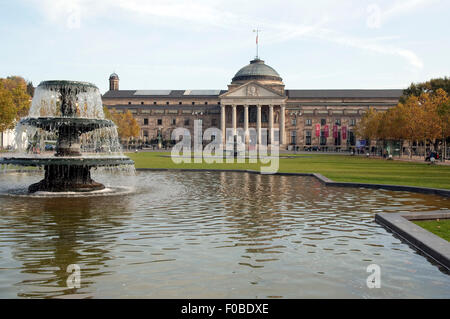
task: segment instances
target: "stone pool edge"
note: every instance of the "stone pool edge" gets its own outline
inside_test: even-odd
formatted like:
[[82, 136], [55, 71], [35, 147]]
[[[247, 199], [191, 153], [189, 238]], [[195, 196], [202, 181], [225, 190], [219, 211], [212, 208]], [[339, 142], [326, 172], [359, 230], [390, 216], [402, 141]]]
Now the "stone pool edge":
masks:
[[286, 172], [266, 173], [254, 170], [225, 169], [189, 169], [179, 168], [181, 169], [173, 168], [136, 168], [136, 171], [193, 171], [200, 172], [204, 171], [215, 172], [236, 172], [256, 174], [267, 175], [294, 176], [307, 176], [314, 177], [327, 186], [350, 187], [357, 187], [375, 189], [381, 189], [397, 191], [406, 191], [418, 193], [439, 195], [446, 197], [450, 197], [450, 189], [443, 189], [412, 186], [401, 185], [379, 184], [358, 183], [352, 182], [336, 182], [318, 173], [290, 173]]
[[450, 243], [444, 239], [413, 223], [412, 220], [448, 219], [450, 218], [450, 210], [446, 211], [419, 212], [401, 213], [377, 213], [375, 216], [375, 221], [399, 236], [405, 241], [449, 270], [450, 270]]

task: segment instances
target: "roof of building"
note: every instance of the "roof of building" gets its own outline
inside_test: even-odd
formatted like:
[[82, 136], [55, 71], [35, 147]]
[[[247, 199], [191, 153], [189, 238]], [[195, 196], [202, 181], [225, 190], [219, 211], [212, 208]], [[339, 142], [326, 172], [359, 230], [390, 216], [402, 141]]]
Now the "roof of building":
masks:
[[[163, 105], [145, 105], [144, 109], [153, 110], [179, 110], [196, 112], [199, 111], [209, 111], [220, 110], [220, 104], [211, 104], [205, 105], [201, 104], [195, 105], [188, 104], [176, 105]], [[130, 104], [132, 105], [125, 104], [120, 105], [112, 105], [107, 107], [118, 109], [143, 109], [143, 105], [137, 104]]]
[[343, 89], [341, 90], [286, 90], [286, 95], [291, 98], [393, 98], [398, 99], [403, 94], [403, 90], [399, 89]]
[[226, 90], [110, 90], [103, 95], [103, 98], [159, 98], [163, 97], [170, 98], [207, 98], [216, 97], [228, 91]]
[[237, 72], [231, 81], [254, 80], [261, 80], [265, 79], [279, 81], [283, 81], [278, 72], [271, 67], [265, 64], [264, 61], [258, 58], [253, 59], [255, 60], [250, 61], [250, 64], [246, 65]]
[[118, 76], [115, 72], [111, 74], [109, 78], [111, 81], [111, 79], [115, 79], [119, 80], [119, 77]]
[[[403, 94], [403, 90], [399, 89], [369, 89], [365, 90], [361, 89], [333, 90], [294, 90], [286, 90], [286, 95], [290, 98], [387, 98], [398, 99]], [[176, 98], [213, 98], [218, 96], [227, 92], [227, 90], [110, 90], [103, 95], [103, 98]]]

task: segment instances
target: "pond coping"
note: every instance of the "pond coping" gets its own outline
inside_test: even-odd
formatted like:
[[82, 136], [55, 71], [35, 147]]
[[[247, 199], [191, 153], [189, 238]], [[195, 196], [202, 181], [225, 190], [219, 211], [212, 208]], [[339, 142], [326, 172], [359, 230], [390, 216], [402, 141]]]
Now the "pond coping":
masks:
[[420, 212], [398, 213], [377, 213], [375, 216], [375, 221], [399, 236], [402, 239], [429, 257], [449, 270], [450, 270], [450, 243], [446, 240], [411, 222], [412, 220], [418, 220], [450, 219], [450, 210], [445, 211]]
[[450, 197], [450, 189], [443, 189], [412, 186], [401, 185], [381, 184], [358, 183], [354, 182], [336, 182], [318, 173], [294, 173], [284, 172], [268, 173], [255, 170], [224, 169], [206, 169], [162, 168], [137, 168], [136, 171], [185, 171], [228, 172], [236, 172], [256, 174], [267, 175], [294, 176], [308, 176], [316, 178], [322, 183], [328, 186], [349, 187], [355, 187], [375, 189], [382, 189], [396, 191], [405, 191], [418, 193], [439, 195], [446, 197]]

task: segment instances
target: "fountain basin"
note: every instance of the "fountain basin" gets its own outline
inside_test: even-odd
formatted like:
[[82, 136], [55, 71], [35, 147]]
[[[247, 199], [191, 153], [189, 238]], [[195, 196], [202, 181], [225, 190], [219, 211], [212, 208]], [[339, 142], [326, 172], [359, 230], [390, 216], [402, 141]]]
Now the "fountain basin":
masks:
[[48, 156], [15, 156], [13, 157], [6, 157], [0, 158], [0, 165], [7, 165], [32, 166], [37, 167], [41, 166], [54, 165], [83, 166], [109, 166], [130, 165], [134, 165], [134, 161], [129, 158], [125, 156], [85, 156], [81, 157], [77, 156], [60, 157]]
[[[0, 158], [0, 164], [24, 166], [43, 166], [45, 171], [45, 178], [39, 182], [31, 185], [28, 189], [30, 193], [41, 191], [46, 192], [89, 192], [101, 190], [105, 188], [103, 184], [95, 182], [91, 177], [91, 167], [133, 165], [133, 161], [124, 156], [109, 156], [116, 153], [116, 145], [120, 149], [116, 126], [111, 120], [105, 119], [99, 90], [94, 84], [76, 81], [43, 81], [36, 89], [29, 113], [29, 117], [21, 119], [16, 129], [16, 145], [17, 149], [36, 154], [46, 149], [43, 145], [49, 140], [56, 141], [56, 151], [54, 155], [32, 156], [27, 155], [9, 156]], [[87, 156], [82, 151], [82, 145], [86, 148], [94, 148], [96, 153], [102, 150], [105, 142], [107, 146], [107, 152], [102, 156]], [[87, 133], [85, 137], [81, 135]]]
[[39, 191], [50, 192], [90, 192], [105, 189], [104, 185], [95, 181], [91, 178], [90, 169], [93, 167], [126, 165], [133, 165], [134, 161], [124, 156], [107, 157], [103, 156], [94, 156], [90, 157], [13, 157], [0, 159], [0, 164], [10, 164], [24, 166], [43, 166], [45, 171], [45, 175], [44, 179], [37, 183], [30, 185], [28, 189], [31, 194]]
[[25, 118], [20, 121], [20, 124], [24, 125], [28, 125], [40, 128], [45, 130], [50, 131], [63, 127], [74, 131], [80, 134], [92, 131], [96, 129], [107, 127], [113, 127], [115, 124], [111, 120], [103, 119], [80, 118], [60, 117], [36, 117], [38, 118], [28, 117], [30, 118]]

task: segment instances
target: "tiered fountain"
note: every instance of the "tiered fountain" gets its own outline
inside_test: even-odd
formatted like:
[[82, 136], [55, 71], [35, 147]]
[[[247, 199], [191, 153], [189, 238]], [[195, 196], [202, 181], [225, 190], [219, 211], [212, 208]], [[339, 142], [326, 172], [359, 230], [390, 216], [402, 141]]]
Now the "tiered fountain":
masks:
[[[44, 179], [37, 183], [29, 186], [29, 192], [33, 193], [38, 191], [53, 192], [86, 192], [102, 190], [106, 186], [91, 179], [90, 169], [103, 166], [112, 167], [135, 165], [132, 160], [122, 155], [115, 124], [104, 117], [103, 108], [100, 93], [97, 87], [91, 83], [71, 81], [44, 81], [36, 89], [28, 117], [21, 119], [16, 128], [16, 147], [23, 154], [15, 156], [6, 156], [0, 159], [0, 164], [8, 164], [24, 166], [35, 166], [44, 167], [45, 173]], [[48, 140], [56, 140], [55, 154], [47, 153]]]

